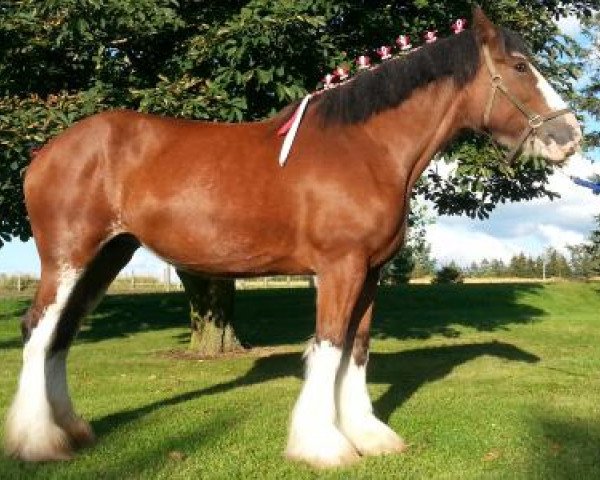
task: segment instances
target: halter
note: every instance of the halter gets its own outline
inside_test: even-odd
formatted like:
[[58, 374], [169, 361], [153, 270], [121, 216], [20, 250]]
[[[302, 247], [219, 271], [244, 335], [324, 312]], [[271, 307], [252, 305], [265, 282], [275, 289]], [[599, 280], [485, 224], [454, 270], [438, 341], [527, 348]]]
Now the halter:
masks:
[[539, 114], [532, 110], [523, 103], [514, 95], [509, 90], [504, 83], [502, 77], [495, 68], [489, 49], [487, 45], [482, 45], [483, 53], [486, 65], [491, 77], [491, 85], [492, 89], [484, 112], [483, 121], [484, 127], [488, 127], [490, 117], [497, 91], [500, 90], [506, 97], [528, 120], [528, 124], [523, 130], [515, 146], [506, 156], [505, 161], [510, 164], [518, 154], [528, 137], [546, 122], [559, 116], [571, 113], [571, 109], [567, 108], [553, 111], [546, 114]]

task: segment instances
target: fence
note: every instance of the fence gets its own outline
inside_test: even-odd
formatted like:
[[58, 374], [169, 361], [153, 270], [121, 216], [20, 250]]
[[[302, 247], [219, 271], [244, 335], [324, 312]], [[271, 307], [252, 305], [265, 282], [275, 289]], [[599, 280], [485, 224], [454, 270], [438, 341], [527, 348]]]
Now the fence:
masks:
[[[137, 293], [183, 291], [183, 287], [177, 276], [168, 269], [163, 272], [163, 279], [148, 275], [137, 275], [133, 272], [120, 275], [114, 280], [109, 288], [108, 293]], [[244, 290], [251, 289], [290, 288], [308, 288], [314, 286], [313, 276], [273, 276], [269, 277], [236, 280], [236, 289]], [[32, 275], [20, 274], [9, 275], [0, 273], [0, 296], [12, 296], [16, 295], [31, 296], [35, 291], [40, 280]]]

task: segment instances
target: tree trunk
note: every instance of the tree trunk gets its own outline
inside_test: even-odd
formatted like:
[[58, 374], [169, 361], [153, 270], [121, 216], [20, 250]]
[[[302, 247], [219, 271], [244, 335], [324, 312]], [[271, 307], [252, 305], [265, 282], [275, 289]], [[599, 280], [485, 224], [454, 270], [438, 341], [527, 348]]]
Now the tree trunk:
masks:
[[212, 356], [241, 349], [241, 345], [235, 333], [233, 320], [235, 287], [234, 279], [218, 279], [201, 277], [177, 270], [177, 273], [181, 280], [190, 303], [191, 337], [190, 348], [203, 355]]

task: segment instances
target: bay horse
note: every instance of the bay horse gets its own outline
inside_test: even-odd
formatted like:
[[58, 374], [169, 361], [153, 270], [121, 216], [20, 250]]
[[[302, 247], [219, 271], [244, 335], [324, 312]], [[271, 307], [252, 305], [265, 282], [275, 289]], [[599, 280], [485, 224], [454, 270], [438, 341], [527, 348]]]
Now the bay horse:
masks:
[[427, 45], [401, 59], [390, 60], [357, 76], [350, 82], [314, 98], [304, 116], [287, 163], [281, 168], [276, 160], [282, 143], [275, 132], [290, 116], [291, 108], [266, 121], [241, 124], [223, 124], [171, 119], [125, 111], [102, 113], [77, 123], [43, 147], [29, 166], [24, 185], [26, 204], [41, 262], [41, 280], [33, 302], [21, 323], [25, 343], [19, 387], [7, 417], [5, 438], [7, 454], [30, 462], [71, 458], [74, 448], [93, 442], [91, 426], [75, 414], [68, 392], [66, 369], [67, 353], [82, 317], [89, 312], [141, 244], [180, 269], [205, 275], [235, 277], [274, 274], [315, 274], [318, 279], [316, 333], [306, 352], [306, 378], [290, 420], [286, 456], [320, 467], [347, 464], [361, 456], [400, 452], [406, 447], [398, 435], [374, 416], [366, 382], [370, 323], [380, 267], [403, 245], [411, 189], [435, 154], [461, 130], [488, 131], [501, 145], [560, 164], [575, 151], [581, 139], [581, 128], [562, 100], [528, 60], [527, 50], [518, 36], [491, 23], [480, 9], [474, 10], [473, 29]]

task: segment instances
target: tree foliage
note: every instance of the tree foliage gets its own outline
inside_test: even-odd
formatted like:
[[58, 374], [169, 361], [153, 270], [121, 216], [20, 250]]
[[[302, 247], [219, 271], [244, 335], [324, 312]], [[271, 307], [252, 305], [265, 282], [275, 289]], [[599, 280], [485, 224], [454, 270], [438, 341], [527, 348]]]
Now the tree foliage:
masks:
[[587, 242], [571, 246], [569, 248], [571, 255], [571, 262], [574, 274], [579, 277], [588, 278], [594, 276], [600, 275], [600, 215], [595, 216], [596, 226], [589, 235]]
[[[458, 17], [469, 17], [473, 2], [420, 0], [408, 1], [255, 0], [247, 1], [169, 0], [16, 0], [0, 3], [0, 242], [16, 235], [25, 240], [30, 234], [22, 201], [22, 175], [30, 159], [30, 147], [43, 143], [81, 117], [109, 108], [128, 108], [169, 115], [221, 121], [255, 120], [269, 115], [312, 89], [327, 70], [387, 42], [402, 32], [417, 38], [425, 29], [435, 27], [447, 35], [449, 22]], [[468, 139], [453, 146], [450, 152], [460, 163], [456, 176], [449, 179], [430, 178], [425, 187], [441, 212], [485, 216], [497, 202], [552, 195], [543, 187], [548, 171], [543, 167], [520, 166], [510, 178], [496, 162], [497, 156], [480, 148], [479, 140]], [[523, 34], [537, 54], [544, 71], [567, 90], [577, 68], [570, 41], [558, 38], [553, 19], [570, 12], [580, 16], [597, 0], [558, 1], [550, 0], [502, 0], [481, 2], [492, 19]]]
[[437, 284], [456, 284], [463, 283], [464, 277], [462, 270], [456, 263], [452, 262], [450, 264], [443, 267], [437, 271], [432, 283]]
[[432, 223], [434, 219], [430, 216], [427, 205], [417, 199], [413, 199], [408, 219], [408, 229], [406, 243], [387, 264], [383, 267], [380, 280], [383, 284], [390, 285], [396, 285], [408, 283], [411, 278], [417, 278], [433, 274], [435, 269], [435, 262], [431, 255], [431, 248], [429, 244], [426, 240], [426, 227]]
[[[588, 147], [595, 148], [600, 147], [600, 104], [600, 11], [596, 10], [595, 14], [584, 18], [584, 34], [589, 42], [588, 46], [584, 53], [586, 61], [587, 68], [586, 72], [588, 76], [582, 89], [582, 95], [578, 97], [578, 107], [587, 113], [594, 122], [595, 127], [588, 128], [587, 135], [586, 134]], [[593, 122], [587, 122], [591, 125]]]

